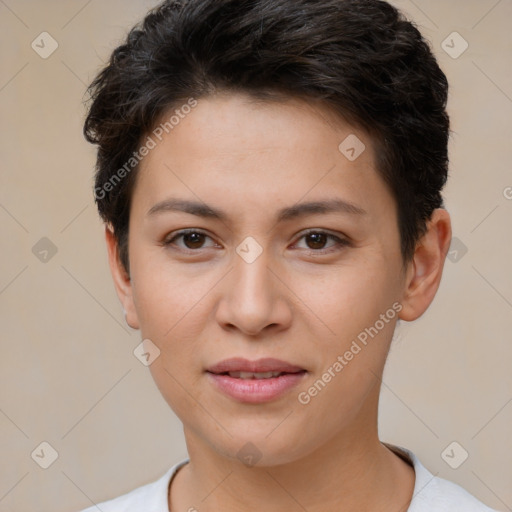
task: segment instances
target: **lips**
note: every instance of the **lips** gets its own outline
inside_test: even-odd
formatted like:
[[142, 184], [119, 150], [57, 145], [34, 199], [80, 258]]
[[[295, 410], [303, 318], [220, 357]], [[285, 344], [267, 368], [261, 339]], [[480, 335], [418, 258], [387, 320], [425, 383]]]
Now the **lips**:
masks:
[[233, 378], [244, 379], [266, 379], [278, 377], [283, 375], [288, 372], [277, 372], [279, 371], [273, 372], [272, 371], [266, 372], [249, 372], [237, 371], [235, 372], [229, 372], [220, 375], [228, 375]]
[[216, 375], [227, 374], [235, 378], [265, 378], [276, 377], [280, 374], [291, 373], [296, 373], [306, 371], [302, 368], [291, 364], [284, 361], [272, 358], [264, 358], [254, 361], [250, 361], [243, 358], [232, 358], [221, 361], [205, 370]]
[[245, 403], [258, 404], [275, 400], [284, 395], [300, 384], [308, 372], [304, 369], [281, 360], [270, 358], [265, 358], [254, 361], [250, 361], [242, 358], [232, 358], [220, 362], [208, 368], [206, 373], [210, 381], [218, 391], [234, 400]]

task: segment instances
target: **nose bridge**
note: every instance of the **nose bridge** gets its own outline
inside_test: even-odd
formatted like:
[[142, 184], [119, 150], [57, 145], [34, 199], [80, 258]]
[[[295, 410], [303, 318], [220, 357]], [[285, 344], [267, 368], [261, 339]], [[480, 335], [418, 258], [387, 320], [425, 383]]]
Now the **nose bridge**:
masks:
[[234, 281], [232, 291], [237, 300], [245, 302], [250, 306], [252, 304], [254, 308], [261, 308], [268, 307], [268, 302], [271, 302], [274, 294], [274, 288], [273, 277], [269, 267], [271, 264], [271, 259], [270, 250], [262, 246], [251, 237], [248, 237], [237, 247], [235, 256], [233, 277]]
[[273, 264], [270, 250], [257, 243], [254, 239], [246, 239], [237, 247], [233, 263], [233, 269], [223, 291], [222, 303], [218, 311], [218, 321], [226, 325], [230, 324], [247, 333], [256, 334], [267, 326], [273, 324], [281, 324], [289, 320], [289, 314], [283, 314], [287, 309], [282, 303], [279, 288], [272, 270]]

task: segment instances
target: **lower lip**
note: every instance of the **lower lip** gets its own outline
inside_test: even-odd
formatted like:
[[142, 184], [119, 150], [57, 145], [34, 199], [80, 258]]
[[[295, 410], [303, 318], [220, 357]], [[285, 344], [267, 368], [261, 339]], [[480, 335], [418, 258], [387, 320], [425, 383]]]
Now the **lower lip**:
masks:
[[221, 375], [208, 372], [207, 373], [219, 390], [235, 400], [247, 403], [261, 403], [270, 401], [275, 399], [299, 384], [306, 374], [304, 370], [303, 372], [285, 374], [280, 376], [266, 379], [248, 379], [234, 378], [227, 375]]

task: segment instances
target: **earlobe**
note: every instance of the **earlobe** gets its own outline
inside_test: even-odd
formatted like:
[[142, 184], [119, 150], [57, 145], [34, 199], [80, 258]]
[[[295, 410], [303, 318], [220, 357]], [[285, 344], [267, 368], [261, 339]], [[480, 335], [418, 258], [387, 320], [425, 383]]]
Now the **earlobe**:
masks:
[[109, 264], [114, 283], [115, 289], [122, 306], [124, 315], [127, 323], [131, 328], [136, 329], [140, 328], [133, 298], [133, 290], [131, 280], [120, 260], [119, 253], [118, 243], [111, 226], [106, 224], [105, 229], [105, 237], [107, 248]]
[[402, 299], [401, 303], [403, 307], [399, 315], [400, 320], [413, 321], [422, 315], [430, 305], [438, 289], [441, 279], [446, 256], [451, 242], [451, 223], [449, 213], [444, 209], [439, 208], [434, 211], [427, 225], [427, 230], [417, 245], [413, 259], [409, 265]]

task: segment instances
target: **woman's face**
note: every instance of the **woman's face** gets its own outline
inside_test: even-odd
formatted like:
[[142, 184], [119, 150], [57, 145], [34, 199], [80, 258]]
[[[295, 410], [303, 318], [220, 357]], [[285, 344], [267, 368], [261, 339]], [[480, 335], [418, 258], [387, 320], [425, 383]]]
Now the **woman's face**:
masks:
[[[379, 382], [398, 315], [404, 284], [395, 202], [375, 168], [372, 144], [366, 134], [337, 119], [337, 124], [322, 110], [316, 110], [297, 99], [286, 103], [252, 103], [243, 95], [221, 95], [201, 100], [173, 129], [163, 135], [141, 164], [131, 206], [129, 238], [130, 278], [123, 301], [129, 323], [161, 351], [149, 368], [163, 396], [182, 421], [187, 438], [230, 458], [252, 451], [258, 464], [274, 465], [298, 460], [337, 436], [349, 441], [375, 430]], [[235, 361], [231, 366], [214, 366], [230, 358], [246, 359], [246, 367]], [[286, 372], [258, 375], [239, 373], [244, 370]], [[262, 364], [263, 357], [287, 363]], [[327, 207], [310, 204], [327, 202]]]

